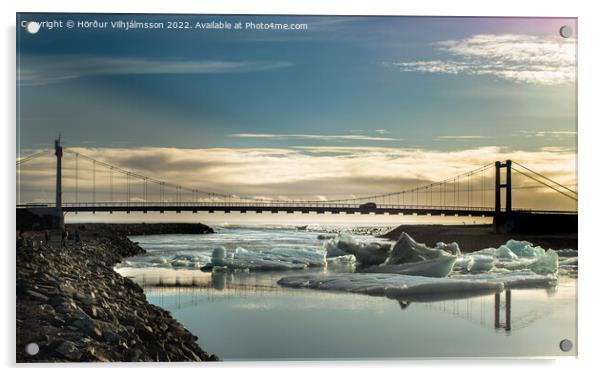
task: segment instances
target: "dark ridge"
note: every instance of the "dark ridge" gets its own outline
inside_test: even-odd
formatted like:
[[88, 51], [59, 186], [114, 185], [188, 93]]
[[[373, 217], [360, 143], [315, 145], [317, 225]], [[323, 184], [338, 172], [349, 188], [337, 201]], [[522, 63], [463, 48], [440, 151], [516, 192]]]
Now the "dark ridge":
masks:
[[511, 239], [520, 240], [526, 240], [534, 244], [546, 249], [550, 248], [558, 250], [565, 249], [578, 249], [577, 233], [555, 233], [543, 234], [539, 233], [535, 234], [523, 233], [519, 234], [505, 233], [496, 233], [492, 225], [401, 225], [381, 236], [394, 241], [398, 240], [402, 232], [406, 232], [417, 241], [432, 247], [438, 242], [457, 242], [462, 252], [471, 252], [486, 248], [493, 247], [497, 248]]

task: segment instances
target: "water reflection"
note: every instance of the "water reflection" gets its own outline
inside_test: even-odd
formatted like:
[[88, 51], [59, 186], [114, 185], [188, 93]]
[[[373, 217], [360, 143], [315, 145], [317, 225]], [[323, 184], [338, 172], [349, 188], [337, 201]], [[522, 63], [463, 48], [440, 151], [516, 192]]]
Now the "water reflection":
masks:
[[[166, 304], [168, 309], [180, 309], [197, 306], [217, 299], [224, 300], [267, 296], [300, 295], [317, 292], [304, 290], [282, 288], [275, 283], [284, 274], [277, 272], [253, 273], [208, 273], [195, 271], [171, 273], [167, 269], [159, 273], [155, 269], [146, 273], [130, 275], [133, 279], [144, 287], [146, 292], [159, 299], [162, 306]], [[512, 329], [512, 289], [496, 293], [486, 292], [460, 292], [441, 294], [412, 295], [399, 299], [395, 299], [401, 311], [407, 311], [416, 304], [428, 310], [442, 312], [498, 331], [502, 329], [508, 334]], [[536, 320], [540, 314], [536, 314], [523, 322], [522, 328]], [[557, 290], [556, 286], [545, 289], [547, 296], [553, 296]], [[486, 311], [493, 312], [493, 322], [486, 318]], [[321, 294], [346, 294], [338, 292], [321, 292]], [[121, 270], [126, 276], [128, 271]], [[176, 298], [170, 300], [166, 297]]]
[[[575, 279], [561, 278], [557, 286], [549, 288], [514, 289], [499, 292], [413, 295], [398, 299], [341, 292], [284, 288], [276, 283], [286, 273], [278, 272], [252, 273], [209, 273], [196, 270], [144, 269], [118, 270], [143, 286], [149, 301], [169, 311], [200, 339], [202, 345], [228, 359], [262, 359], [343, 357], [456, 356], [510, 356], [567, 355], [558, 351], [558, 340], [576, 337], [575, 312]], [[461, 342], [462, 346], [449, 346], [450, 338]], [[408, 336], [416, 340], [408, 341]]]
[[[511, 290], [505, 290], [505, 323], [503, 326], [506, 331], [511, 331]], [[494, 325], [495, 329], [503, 328], [500, 322], [500, 293], [496, 293], [494, 299], [495, 310]]]
[[[284, 288], [275, 283], [287, 273], [280, 272], [265, 272], [259, 273], [237, 272], [211, 273], [193, 270], [121, 268], [120, 273], [131, 278], [143, 287], [147, 293], [159, 299], [161, 306], [165, 302], [167, 309], [178, 309], [195, 306], [217, 300], [267, 298], [292, 295], [303, 296], [319, 293], [315, 291]], [[498, 292], [483, 291], [459, 292], [440, 294], [409, 295], [402, 298], [385, 298], [394, 300], [402, 312], [410, 311], [417, 304], [423, 309], [445, 313], [478, 324], [483, 327], [509, 334], [514, 328], [512, 317], [512, 305], [513, 291], [519, 291], [522, 295], [540, 291], [550, 299], [558, 293], [558, 285], [545, 288], [535, 289], [517, 289]], [[517, 323], [519, 328], [524, 328], [541, 318], [553, 312], [553, 307], [525, 309], [528, 305], [522, 304]], [[333, 292], [320, 292], [320, 294], [343, 295], [349, 293]], [[165, 299], [168, 297], [175, 297], [175, 299]]]

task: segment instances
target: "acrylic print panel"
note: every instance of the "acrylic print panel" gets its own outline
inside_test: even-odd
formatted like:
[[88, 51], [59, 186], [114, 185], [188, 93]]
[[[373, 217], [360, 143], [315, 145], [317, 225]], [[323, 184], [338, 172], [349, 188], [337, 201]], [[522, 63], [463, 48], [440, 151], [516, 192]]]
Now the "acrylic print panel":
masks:
[[16, 361], [37, 362], [383, 359], [446, 357], [560, 357], [577, 355], [577, 316], [576, 53], [578, 20], [570, 18], [513, 18], [111, 14], [17, 14], [17, 266]]

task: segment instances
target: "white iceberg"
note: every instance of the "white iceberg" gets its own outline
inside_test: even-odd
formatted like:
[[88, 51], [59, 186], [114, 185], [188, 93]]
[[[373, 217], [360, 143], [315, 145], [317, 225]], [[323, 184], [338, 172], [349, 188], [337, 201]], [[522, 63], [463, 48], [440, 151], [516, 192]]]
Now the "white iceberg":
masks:
[[281, 278], [277, 283], [282, 286], [294, 288], [306, 288], [333, 291], [341, 291], [394, 298], [401, 298], [416, 295], [434, 295], [454, 293], [464, 293], [473, 291], [501, 292], [504, 287], [503, 283], [489, 280], [465, 280], [446, 278], [436, 278], [395, 274], [365, 273], [340, 273], [332, 275], [314, 274], [300, 275]]
[[453, 275], [448, 278], [453, 280], [470, 281], [489, 281], [503, 284], [504, 288], [519, 288], [536, 287], [551, 286], [557, 283], [557, 279], [556, 275], [552, 274], [541, 275], [529, 270], [522, 270], [520, 271], [482, 274], [462, 275]]
[[387, 265], [386, 263], [382, 265], [368, 267], [362, 270], [362, 272], [371, 273], [388, 273], [418, 276], [433, 277], [440, 278], [448, 276], [450, 272], [451, 272], [456, 261], [456, 256], [440, 256], [440, 257], [430, 260], [400, 264]]
[[464, 255], [457, 260], [455, 264], [455, 270], [460, 272], [479, 273], [485, 273], [497, 268], [497, 272], [523, 270], [529, 270], [541, 275], [557, 273], [559, 265], [559, 258], [557, 253], [553, 250], [546, 251], [539, 247], [534, 247], [530, 242], [510, 240], [506, 244], [496, 248], [488, 248], [468, 254]]
[[354, 264], [356, 263], [356, 259], [354, 255], [342, 255], [344, 256], [331, 257], [327, 258], [327, 263], [329, 266], [335, 264]]
[[559, 266], [577, 266], [578, 264], [578, 257], [571, 257], [567, 258], [559, 259]]
[[511, 249], [504, 245], [503, 245], [498, 248], [486, 248], [472, 253], [473, 255], [476, 254], [492, 256], [502, 259], [515, 260], [519, 258]]
[[367, 244], [356, 241], [353, 237], [345, 233], [339, 233], [336, 237], [325, 242], [324, 247], [328, 257], [334, 257], [348, 255], [354, 255], [358, 263], [365, 266], [382, 264], [388, 256], [390, 249], [390, 244], [373, 242]]
[[470, 256], [471, 260], [467, 267], [467, 271], [471, 273], [481, 273], [490, 271], [494, 267], [495, 259], [494, 257], [483, 255], [474, 255]]
[[534, 247], [533, 244], [527, 241], [517, 241], [512, 239], [507, 241], [508, 242], [504, 245], [508, 248], [516, 255], [521, 258], [539, 257], [546, 253], [544, 249], [538, 246]]
[[441, 242], [436, 243], [436, 248], [441, 249], [453, 255], [454, 255], [458, 256], [462, 254], [459, 246], [457, 242], [447, 243]]
[[213, 268], [217, 267], [229, 269], [235, 269], [258, 270], [264, 271], [273, 270], [295, 270], [304, 269], [310, 267], [322, 267], [326, 265], [326, 253], [321, 251], [315, 251], [299, 248], [275, 248], [271, 250], [260, 252], [252, 251], [239, 247], [233, 253], [227, 253], [223, 247], [219, 247], [214, 250], [210, 264]]
[[512, 261], [500, 261], [495, 264], [496, 268], [511, 270], [530, 270], [538, 274], [553, 274], [557, 272], [559, 265], [558, 256], [554, 250], [549, 250], [540, 256], [533, 258], [520, 259]]
[[199, 269], [205, 265], [210, 262], [210, 258], [204, 255], [184, 254], [176, 254], [170, 261], [171, 266], [178, 268]]
[[400, 237], [391, 250], [384, 263], [386, 265], [394, 265], [412, 262], [416, 262], [428, 260], [451, 255], [446, 251], [439, 248], [431, 248], [421, 243], [417, 242], [405, 232], [403, 232]]

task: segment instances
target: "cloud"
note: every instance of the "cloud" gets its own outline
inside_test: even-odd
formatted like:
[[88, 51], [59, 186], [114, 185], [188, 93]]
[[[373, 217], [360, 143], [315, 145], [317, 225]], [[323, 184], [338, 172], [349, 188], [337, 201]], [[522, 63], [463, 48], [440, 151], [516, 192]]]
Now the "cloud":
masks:
[[[514, 150], [493, 146], [451, 151], [403, 148], [320, 146], [307, 146], [295, 148], [225, 148], [189, 149], [148, 147], [144, 148], [68, 148], [83, 154], [153, 178], [208, 192], [233, 193], [242, 196], [300, 199], [335, 199], [357, 197], [386, 192], [394, 192], [440, 181], [474, 169], [497, 160], [512, 159], [561, 183], [571, 185], [576, 184], [576, 151], [548, 148], [532, 151]], [[22, 165], [20, 169], [20, 202], [52, 202], [54, 195], [54, 158], [49, 151], [48, 156]], [[561, 209], [562, 197], [531, 189], [518, 189], [515, 196], [517, 207], [532, 207], [531, 202], [537, 197], [550, 206], [543, 209]], [[91, 200], [92, 188], [92, 164], [80, 157], [78, 174], [79, 200]], [[64, 159], [63, 181], [65, 201], [74, 201], [75, 173], [75, 162], [72, 154], [66, 153]], [[109, 200], [110, 170], [97, 164], [96, 169], [96, 201]], [[127, 178], [114, 172], [114, 200], [120, 201], [126, 198]], [[130, 197], [142, 198], [144, 191], [143, 180], [130, 178]], [[148, 188], [149, 201], [158, 200], [159, 187], [151, 183]], [[535, 184], [516, 175], [515, 187], [525, 184], [531, 186]], [[491, 168], [484, 184], [490, 187], [493, 183], [493, 171]], [[169, 188], [165, 194], [169, 200], [177, 193]], [[191, 201], [190, 192], [184, 192], [183, 198]]]
[[478, 135], [445, 135], [443, 136], [438, 136], [437, 139], [440, 140], [462, 140], [481, 139], [490, 138], [490, 137]]
[[434, 44], [439, 53], [447, 55], [446, 59], [385, 63], [404, 72], [416, 72], [450, 74], [487, 75], [519, 83], [546, 85], [557, 85], [575, 82], [576, 73], [576, 38], [545, 37], [517, 34], [478, 34], [465, 39], [441, 41]]
[[553, 138], [574, 137], [577, 135], [577, 131], [539, 131], [523, 130], [519, 130], [515, 136], [524, 137], [542, 137]]
[[378, 134], [389, 134], [390, 132], [388, 130], [384, 129], [377, 129], [374, 131]]
[[72, 55], [37, 55], [21, 54], [19, 63], [17, 77], [21, 85], [39, 85], [56, 83], [88, 76], [123, 75], [185, 74], [215, 74], [255, 72], [291, 67], [292, 63], [284, 61], [236, 61], [214, 60], [155, 59], [145, 58]]
[[386, 137], [355, 135], [328, 135], [306, 134], [267, 134], [245, 133], [238, 133], [236, 134], [231, 134], [230, 137], [244, 138], [263, 139], [285, 140], [290, 139], [304, 139], [328, 141], [401, 141], [401, 139]]

